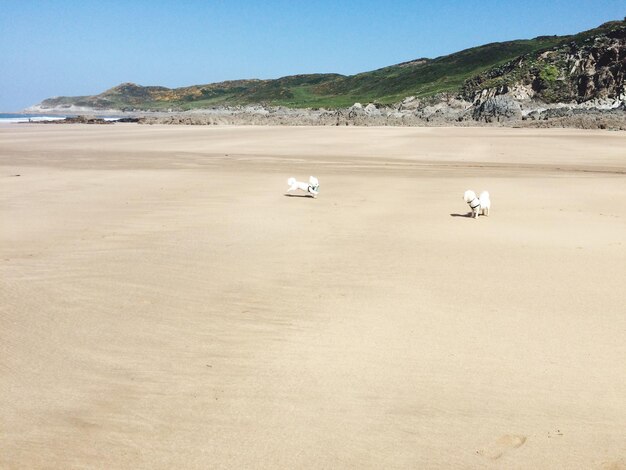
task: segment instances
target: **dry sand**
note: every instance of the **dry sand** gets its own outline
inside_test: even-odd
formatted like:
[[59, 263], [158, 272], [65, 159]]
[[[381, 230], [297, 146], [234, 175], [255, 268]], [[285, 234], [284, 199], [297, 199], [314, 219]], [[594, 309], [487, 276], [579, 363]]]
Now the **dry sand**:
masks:
[[[353, 128], [169, 127], [128, 125], [102, 126], [13, 125], [0, 130], [0, 468], [359, 468], [405, 468], [618, 469], [626, 466], [626, 133], [578, 130]], [[468, 219], [461, 193], [469, 188], [492, 192], [492, 216]], [[289, 175], [303, 179], [318, 175], [322, 190], [319, 199], [282, 196]]]

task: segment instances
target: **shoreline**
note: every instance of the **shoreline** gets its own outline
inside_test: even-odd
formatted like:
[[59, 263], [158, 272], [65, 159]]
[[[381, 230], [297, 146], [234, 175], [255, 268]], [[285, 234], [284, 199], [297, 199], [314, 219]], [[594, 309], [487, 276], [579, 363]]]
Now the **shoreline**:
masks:
[[81, 122], [95, 124], [100, 124], [117, 121], [107, 116], [119, 116], [120, 122], [136, 122], [140, 124], [195, 125], [221, 126], [246, 125], [289, 126], [340, 126], [377, 127], [381, 126], [396, 127], [460, 127], [559, 128], [592, 129], [626, 130], [626, 111], [621, 108], [602, 109], [592, 108], [576, 108], [560, 107], [531, 112], [517, 117], [494, 115], [483, 119], [469, 118], [466, 111], [448, 114], [436, 112], [429, 115], [416, 112], [402, 112], [386, 109], [367, 112], [363, 109], [319, 110], [272, 108], [223, 108], [211, 110], [197, 110], [179, 113], [145, 112], [123, 112], [119, 113], [105, 112], [83, 114], [62, 120], [48, 120], [46, 124], [64, 124]]

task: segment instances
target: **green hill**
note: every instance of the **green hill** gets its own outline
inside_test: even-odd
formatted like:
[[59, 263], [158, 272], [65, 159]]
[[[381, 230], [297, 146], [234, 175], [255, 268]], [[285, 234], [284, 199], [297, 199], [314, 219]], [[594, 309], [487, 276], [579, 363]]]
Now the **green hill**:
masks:
[[104, 109], [139, 110], [185, 110], [210, 107], [255, 104], [294, 107], [345, 107], [357, 102], [374, 102], [385, 104], [397, 102], [408, 96], [426, 97], [445, 92], [467, 95], [478, 87], [511, 82], [516, 76], [515, 69], [524, 57], [535, 58], [546, 51], [572, 46], [581, 47], [595, 37], [617, 31], [626, 32], [626, 21], [615, 21], [575, 35], [565, 36], [543, 36], [527, 40], [518, 40], [488, 44], [433, 59], [420, 59], [350, 76], [335, 74], [315, 74], [290, 76], [271, 80], [238, 80], [172, 89], [155, 86], [144, 87], [130, 83], [122, 84], [95, 96], [70, 97], [58, 97], [45, 100], [39, 105], [45, 108], [55, 108], [73, 105]]

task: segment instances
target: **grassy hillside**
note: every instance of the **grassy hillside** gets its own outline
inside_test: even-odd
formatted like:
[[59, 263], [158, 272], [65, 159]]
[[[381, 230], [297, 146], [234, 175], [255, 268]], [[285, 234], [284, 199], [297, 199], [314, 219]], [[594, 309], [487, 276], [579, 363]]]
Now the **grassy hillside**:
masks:
[[506, 62], [520, 55], [554, 46], [564, 39], [557, 37], [550, 37], [489, 44], [430, 60], [416, 61], [412, 63], [395, 65], [377, 70], [339, 79], [319, 85], [316, 89], [322, 100], [335, 105], [337, 100], [347, 96], [351, 102], [358, 101], [388, 103], [396, 102], [409, 95], [427, 96], [442, 92], [457, 91], [466, 79], [487, 69]]
[[222, 105], [262, 104], [295, 107], [345, 107], [357, 102], [393, 103], [412, 95], [424, 97], [443, 92], [459, 93], [468, 80], [509, 63], [520, 56], [531, 56], [543, 51], [563, 46], [572, 42], [581, 43], [592, 37], [626, 25], [623, 20], [602, 25], [598, 28], [570, 36], [543, 36], [528, 40], [519, 40], [489, 44], [464, 50], [453, 54], [432, 59], [420, 59], [350, 76], [335, 74], [317, 74], [289, 76], [273, 80], [239, 80], [173, 89], [162, 87], [144, 87], [129, 83], [123, 84], [96, 96], [82, 97], [60, 97], [46, 100], [41, 104], [48, 107], [67, 106], [71, 104], [103, 109], [110, 108], [129, 110], [184, 110]]

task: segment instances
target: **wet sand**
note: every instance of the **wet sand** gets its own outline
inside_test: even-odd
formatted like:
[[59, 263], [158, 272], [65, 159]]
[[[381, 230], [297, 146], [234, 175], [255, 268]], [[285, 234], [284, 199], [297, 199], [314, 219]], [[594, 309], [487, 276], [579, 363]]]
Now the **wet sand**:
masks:
[[[147, 126], [15, 125], [0, 128], [0, 468], [569, 468], [626, 469], [626, 132], [480, 128], [336, 128]], [[471, 220], [461, 194], [467, 189], [491, 191], [492, 215]], [[320, 179], [320, 198], [284, 197], [288, 176], [306, 180], [311, 173]]]

